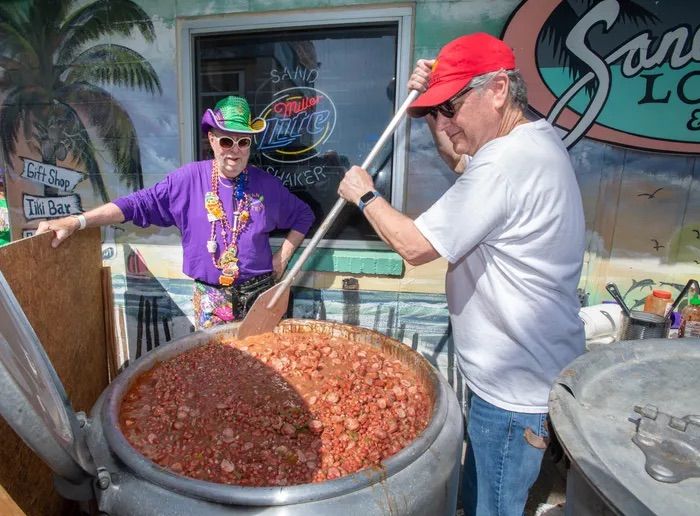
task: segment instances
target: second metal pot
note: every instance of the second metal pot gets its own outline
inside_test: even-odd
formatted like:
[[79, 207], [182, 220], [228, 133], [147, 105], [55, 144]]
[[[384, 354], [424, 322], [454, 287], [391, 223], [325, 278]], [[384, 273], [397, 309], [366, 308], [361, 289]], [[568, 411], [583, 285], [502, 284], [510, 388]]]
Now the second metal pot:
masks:
[[620, 341], [633, 340], [639, 340], [655, 338], [668, 338], [671, 320], [656, 314], [641, 311], [631, 310], [629, 316], [623, 313], [622, 317], [623, 321], [619, 339]]

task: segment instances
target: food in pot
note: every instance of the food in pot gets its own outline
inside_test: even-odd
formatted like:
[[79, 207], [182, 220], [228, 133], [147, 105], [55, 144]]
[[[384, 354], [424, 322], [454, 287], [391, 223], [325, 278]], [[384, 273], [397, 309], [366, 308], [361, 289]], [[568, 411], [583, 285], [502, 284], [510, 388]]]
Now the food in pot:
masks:
[[283, 486], [330, 480], [370, 467], [378, 467], [381, 461], [401, 450], [427, 426], [431, 413], [431, 399], [428, 386], [400, 360], [383, 354], [378, 348], [340, 338], [312, 333], [266, 334], [239, 341], [207, 344], [190, 350], [155, 366], [136, 380], [122, 400], [119, 423], [124, 436], [142, 454], [161, 466], [181, 475], [208, 481], [246, 486]]

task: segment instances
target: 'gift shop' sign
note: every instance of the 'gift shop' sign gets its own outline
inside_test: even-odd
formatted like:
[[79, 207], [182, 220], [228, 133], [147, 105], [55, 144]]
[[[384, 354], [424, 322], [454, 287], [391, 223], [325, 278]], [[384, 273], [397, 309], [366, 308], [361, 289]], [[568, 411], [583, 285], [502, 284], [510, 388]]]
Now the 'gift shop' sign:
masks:
[[72, 192], [78, 183], [84, 179], [85, 175], [77, 171], [40, 162], [27, 158], [22, 158], [23, 162], [23, 169], [20, 175], [28, 180], [66, 192]]
[[700, 11], [683, 0], [604, 0], [597, 2], [550, 0], [525, 0], [514, 12], [504, 31], [503, 38], [515, 51], [517, 63], [528, 83], [530, 106], [565, 131], [564, 141], [568, 148], [584, 136], [601, 141], [629, 147], [660, 152], [700, 154]]

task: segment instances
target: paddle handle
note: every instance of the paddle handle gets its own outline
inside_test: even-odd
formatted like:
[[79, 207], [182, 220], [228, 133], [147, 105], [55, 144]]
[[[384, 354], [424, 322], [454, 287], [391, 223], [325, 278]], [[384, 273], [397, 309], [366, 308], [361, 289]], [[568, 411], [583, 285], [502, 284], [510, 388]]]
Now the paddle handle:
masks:
[[[319, 242], [325, 235], [344, 207], [347, 201], [340, 197], [319, 227], [302, 253], [291, 269], [287, 273], [281, 283], [286, 286], [278, 289], [270, 304], [273, 305], [276, 301], [284, 288], [289, 288], [294, 279], [310, 255], [314, 250]], [[399, 108], [386, 128], [360, 167], [367, 169], [380, 151], [386, 142], [393, 134], [397, 126], [411, 103], [416, 99], [420, 92], [416, 90], [412, 90]]]

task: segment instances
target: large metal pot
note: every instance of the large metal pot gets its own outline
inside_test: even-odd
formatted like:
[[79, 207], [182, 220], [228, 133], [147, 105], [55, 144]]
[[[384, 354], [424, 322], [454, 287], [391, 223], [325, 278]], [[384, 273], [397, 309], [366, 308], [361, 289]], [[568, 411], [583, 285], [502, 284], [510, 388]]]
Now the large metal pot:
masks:
[[698, 393], [700, 377], [700, 338], [654, 339], [618, 342], [581, 355], [564, 369], [552, 388], [549, 400], [550, 416], [554, 430], [571, 463], [567, 478], [565, 515], [584, 516], [622, 514], [635, 516], [697, 514], [700, 503], [700, 400]]
[[133, 381], [156, 363], [208, 342], [236, 335], [236, 327], [232, 325], [193, 334], [152, 351], [125, 370], [102, 394], [92, 409], [90, 417], [74, 412], [63, 386], [29, 322], [0, 271], [0, 393], [0, 414], [23, 439], [54, 470], [56, 489], [66, 498], [78, 500], [95, 499], [102, 515], [208, 515], [231, 514], [299, 515], [304, 514], [420, 515], [453, 515], [455, 510], [463, 432], [461, 412], [455, 394], [424, 358], [403, 344], [371, 330], [329, 322], [298, 320], [286, 320], [275, 329], [279, 332], [317, 332], [375, 346], [407, 364], [431, 387], [432, 413], [428, 426], [412, 443], [382, 463], [380, 468], [366, 469], [345, 477], [319, 483], [284, 487], [257, 488], [232, 486], [191, 479], [164, 469], [142, 456], [126, 441], [117, 424], [121, 399]]
[[342, 337], [378, 347], [385, 353], [397, 358], [419, 374], [432, 389], [433, 409], [428, 427], [410, 445], [385, 461], [380, 469], [366, 469], [345, 477], [320, 483], [268, 488], [240, 487], [197, 480], [175, 474], [146, 459], [128, 443], [118, 427], [118, 414], [122, 397], [139, 375], [160, 362], [196, 346], [231, 335], [231, 326], [191, 335], [156, 349], [128, 368], [107, 388], [93, 408], [87, 429], [87, 444], [98, 472], [95, 492], [100, 510], [108, 514], [138, 515], [193, 514], [357, 514], [368, 515], [455, 514], [463, 428], [460, 408], [455, 395], [445, 381], [422, 356], [403, 344], [372, 330], [325, 321], [285, 320], [276, 328], [276, 332], [313, 332]]

